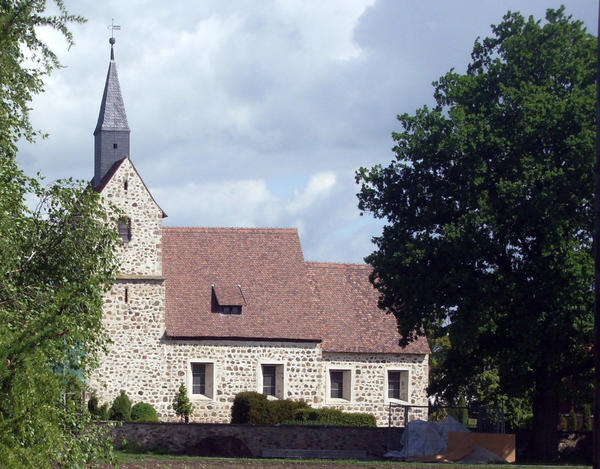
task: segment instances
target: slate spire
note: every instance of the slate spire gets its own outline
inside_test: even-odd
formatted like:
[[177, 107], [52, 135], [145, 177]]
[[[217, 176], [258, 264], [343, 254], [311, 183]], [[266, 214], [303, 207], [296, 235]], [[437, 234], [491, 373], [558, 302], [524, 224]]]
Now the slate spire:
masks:
[[123, 100], [119, 83], [113, 48], [115, 40], [112, 36], [109, 41], [111, 45], [111, 56], [98, 119], [94, 133], [95, 149], [95, 165], [93, 186], [98, 187], [104, 177], [114, 164], [124, 158], [130, 156], [130, 130], [128, 124]]

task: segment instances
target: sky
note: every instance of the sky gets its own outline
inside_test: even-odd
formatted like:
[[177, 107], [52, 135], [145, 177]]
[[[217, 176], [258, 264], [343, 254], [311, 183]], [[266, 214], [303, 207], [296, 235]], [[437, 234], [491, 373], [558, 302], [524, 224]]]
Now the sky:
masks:
[[[360, 263], [374, 248], [371, 238], [379, 235], [385, 221], [359, 214], [354, 173], [360, 166], [387, 165], [393, 158], [391, 133], [400, 129], [396, 116], [433, 103], [431, 83], [451, 69], [464, 73], [476, 37], [490, 36], [490, 24], [498, 24], [509, 9], [542, 19], [547, 8], [559, 8], [561, 1], [455, 0], [174, 0], [166, 1], [118, 0], [64, 0], [68, 9], [89, 19], [85, 24], [72, 26], [76, 45], [69, 50], [59, 34], [42, 28], [40, 35], [57, 53], [64, 66], [46, 80], [45, 92], [32, 100], [32, 123], [50, 137], [32, 144], [20, 143], [19, 162], [28, 174], [42, 173], [48, 181], [69, 177], [90, 181], [93, 175], [93, 137], [110, 57], [110, 21], [122, 27], [116, 32], [115, 57], [131, 134], [131, 158], [161, 208], [166, 212], [165, 226], [245, 227], [297, 227], [307, 261]], [[589, 32], [597, 31], [598, 3], [594, 0], [572, 0], [565, 11], [584, 22]]]

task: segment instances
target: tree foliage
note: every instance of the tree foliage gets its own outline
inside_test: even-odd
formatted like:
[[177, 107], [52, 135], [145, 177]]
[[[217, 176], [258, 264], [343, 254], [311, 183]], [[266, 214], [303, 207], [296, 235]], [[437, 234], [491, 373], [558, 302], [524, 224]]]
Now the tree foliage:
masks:
[[178, 392], [173, 401], [172, 406], [177, 416], [178, 416], [187, 423], [189, 419], [189, 417], [193, 411], [193, 406], [189, 399], [187, 393], [187, 389], [184, 383], [179, 386]]
[[99, 353], [108, 342], [101, 325], [103, 294], [110, 286], [116, 272], [116, 262], [112, 252], [117, 238], [97, 195], [85, 183], [66, 180], [47, 185], [41, 180], [28, 177], [20, 170], [16, 161], [17, 142], [21, 138], [32, 140], [40, 134], [31, 127], [28, 114], [32, 96], [43, 91], [43, 77], [59, 66], [56, 56], [37, 36], [38, 28], [47, 27], [60, 31], [71, 46], [72, 37], [67, 24], [83, 21], [81, 17], [70, 15], [60, 0], [56, 1], [58, 15], [47, 15], [45, 0], [3, 1], [0, 6], [0, 467], [81, 467], [109, 454], [111, 449], [105, 436], [91, 421], [83, 401], [83, 380], [94, 366]]
[[548, 10], [545, 23], [510, 12], [493, 28], [491, 37], [476, 40], [466, 74], [451, 71], [434, 83], [435, 106], [399, 116], [402, 130], [394, 134], [396, 159], [388, 165], [358, 170], [359, 208], [389, 221], [375, 241], [377, 250], [366, 259], [374, 268], [371, 280], [380, 293], [380, 306], [396, 316], [403, 345], [426, 332], [435, 338], [448, 334], [451, 345], [441, 365], [445, 371], [435, 391], [457, 396], [468, 382], [488, 369], [497, 373], [499, 389], [508, 396], [531, 399], [534, 416], [534, 444], [537, 455], [550, 455], [556, 451], [556, 425], [562, 384], [566, 378], [591, 369], [592, 303], [593, 299], [592, 220], [596, 38], [585, 32], [582, 22], [573, 20], [561, 10]]

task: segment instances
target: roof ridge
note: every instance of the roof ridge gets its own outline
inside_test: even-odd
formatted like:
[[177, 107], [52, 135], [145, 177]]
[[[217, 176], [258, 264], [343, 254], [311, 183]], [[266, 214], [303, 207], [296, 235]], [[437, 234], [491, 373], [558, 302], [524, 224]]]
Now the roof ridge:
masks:
[[323, 262], [305, 261], [306, 264], [310, 264], [311, 266], [320, 267], [333, 267], [340, 268], [348, 266], [366, 268], [371, 268], [371, 266], [367, 264], [361, 263], [336, 262]]
[[171, 231], [190, 232], [224, 231], [247, 232], [284, 232], [297, 233], [297, 228], [289, 228], [267, 227], [258, 227], [254, 228], [250, 227], [178, 227], [164, 226], [163, 230]]

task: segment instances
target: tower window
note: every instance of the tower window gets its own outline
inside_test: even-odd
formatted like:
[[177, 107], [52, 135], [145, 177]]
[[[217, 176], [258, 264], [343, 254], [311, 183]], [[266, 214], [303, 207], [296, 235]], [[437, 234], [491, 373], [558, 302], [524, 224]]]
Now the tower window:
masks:
[[124, 299], [125, 303], [128, 303], [129, 297], [128, 293], [128, 289], [126, 286], [124, 293]]
[[117, 149], [118, 145], [117, 143], [113, 143], [113, 149]]
[[131, 239], [131, 223], [129, 218], [124, 217], [119, 219], [118, 226], [118, 231], [119, 235], [123, 242], [124, 243], [128, 243]]

